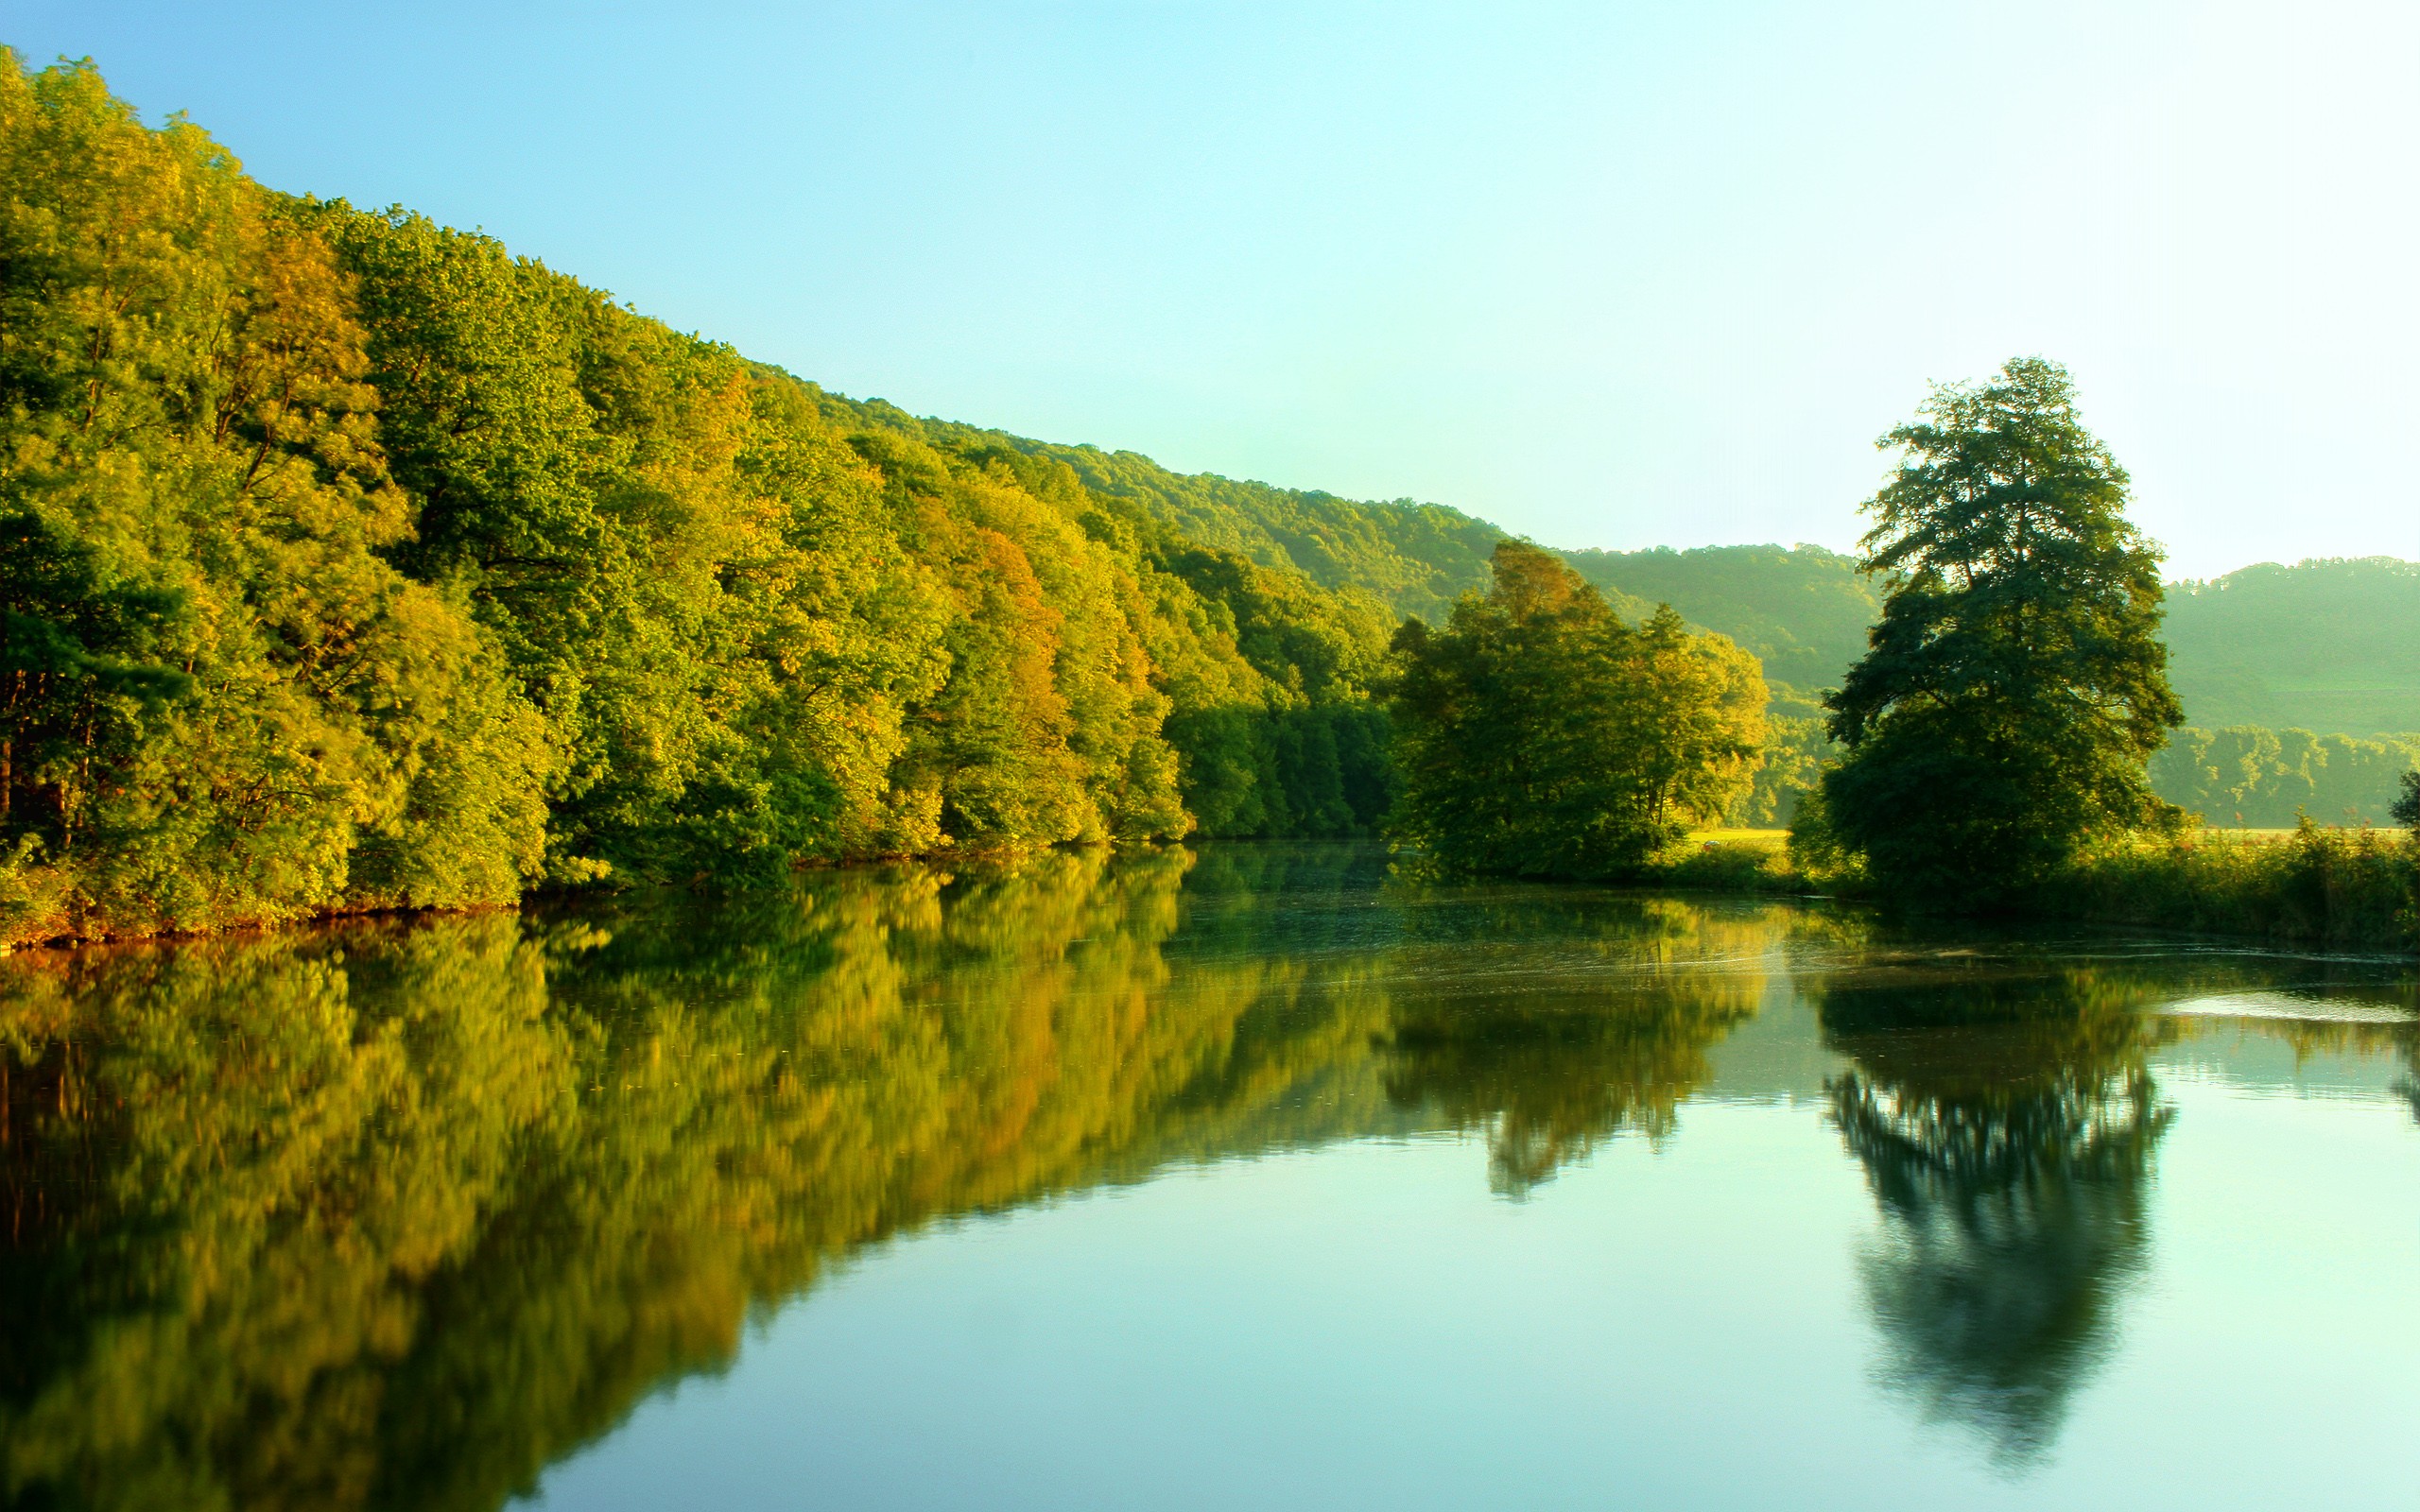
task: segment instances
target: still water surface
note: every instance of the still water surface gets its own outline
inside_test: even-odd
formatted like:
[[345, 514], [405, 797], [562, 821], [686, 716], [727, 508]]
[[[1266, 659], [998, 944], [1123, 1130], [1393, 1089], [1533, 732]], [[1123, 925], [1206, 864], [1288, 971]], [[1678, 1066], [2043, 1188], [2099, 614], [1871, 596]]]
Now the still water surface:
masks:
[[2420, 1028], [2411, 963], [2223, 950], [2128, 937], [1907, 933], [1845, 909], [1401, 882], [1363, 847], [1229, 848], [817, 875], [781, 900], [654, 902], [0, 960], [0, 1443], [10, 1506], [113, 1508], [670, 1508], [2272, 1506], [2409, 1503], [2420, 1399]]

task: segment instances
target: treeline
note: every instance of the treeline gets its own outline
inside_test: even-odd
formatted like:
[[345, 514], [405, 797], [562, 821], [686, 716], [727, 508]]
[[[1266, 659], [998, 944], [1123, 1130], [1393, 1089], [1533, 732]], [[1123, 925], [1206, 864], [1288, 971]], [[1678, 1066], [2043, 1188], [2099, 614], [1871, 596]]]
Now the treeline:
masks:
[[[2420, 734], [2384, 735], [2373, 740], [2300, 730], [2244, 727], [2212, 730], [2187, 727], [2171, 732], [2167, 746], [2148, 760], [2148, 777], [2154, 796], [2212, 826], [2290, 830], [2306, 816], [2320, 825], [2388, 826], [2405, 776], [2420, 766]], [[1824, 764], [1838, 759], [1841, 748], [1825, 736], [1821, 708], [1787, 686], [1774, 685], [1762, 759], [1748, 790], [1726, 810], [1725, 823], [1751, 828], [1787, 826], [1804, 795], [1818, 787]]]
[[2221, 730], [2181, 729], [2149, 764], [2151, 781], [2156, 795], [2216, 826], [2290, 829], [2304, 816], [2320, 824], [2389, 825], [2405, 776], [2420, 766], [2420, 735], [2387, 735], [2375, 740], [2293, 730], [2238, 727]]
[[[1516, 869], [1612, 876], [1696, 823], [1785, 824], [1857, 741], [1819, 696], [1877, 610], [1860, 562], [1813, 548], [1496, 555], [1495, 527], [1440, 506], [1372, 505], [1165, 470], [1131, 454], [1056, 446], [847, 400], [655, 321], [485, 238], [415, 216], [272, 194], [191, 124], [147, 129], [86, 64], [25, 73], [10, 55], [0, 94], [0, 942], [276, 920], [328, 911], [509, 902], [532, 886], [622, 879], [764, 881], [800, 865], [1086, 840], [1396, 833], [1447, 855], [1457, 828]], [[2387, 744], [2230, 730], [2185, 735], [2152, 765], [2152, 791], [2221, 824], [2377, 816], [2409, 749]], [[2125, 637], [2158, 712], [2095, 791], [2134, 814], [2141, 751], [2167, 725], [2155, 577], [2130, 581]], [[1919, 630], [1880, 729], [1917, 730], [1950, 694]], [[1977, 749], [1975, 772], [2024, 770], [2003, 730]], [[2048, 788], [2010, 812], [2066, 813]], [[2362, 578], [2392, 600], [2405, 581], [2383, 568]], [[1909, 752], [1934, 761], [1955, 746], [1912, 735]], [[1513, 683], [1535, 675], [1543, 703], [1523, 709]], [[1875, 837], [1909, 831], [1879, 803]]]
[[87, 64], [26, 72], [0, 67], [0, 938], [145, 931], [359, 908], [506, 902], [535, 882], [770, 875], [803, 861], [1125, 837], [1359, 833], [1386, 807], [1383, 716], [1367, 696], [1393, 617], [1379, 602], [1175, 533], [1107, 469], [1090, 484], [1061, 457], [838, 399], [717, 344], [679, 334], [498, 245], [413, 215], [276, 196], [191, 124], [148, 129]]
[[1493, 546], [1507, 534], [1496, 526], [1444, 506], [1404, 500], [1370, 503], [1206, 474], [1179, 475], [1136, 454], [1055, 444], [955, 423], [914, 421], [878, 401], [860, 411], [921, 428], [937, 441], [999, 446], [1069, 466], [1088, 490], [1132, 505], [1185, 539], [1247, 557], [1259, 564], [1300, 573], [1324, 588], [1369, 594], [1397, 617], [1441, 617], [1462, 593], [1485, 591]]

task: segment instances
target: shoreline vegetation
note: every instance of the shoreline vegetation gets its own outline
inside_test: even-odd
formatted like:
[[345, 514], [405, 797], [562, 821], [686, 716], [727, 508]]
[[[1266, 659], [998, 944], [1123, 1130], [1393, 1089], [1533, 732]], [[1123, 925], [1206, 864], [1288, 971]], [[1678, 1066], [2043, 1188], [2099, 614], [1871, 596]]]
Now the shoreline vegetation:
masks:
[[[2420, 950], [2420, 842], [2398, 831], [2308, 825], [2288, 833], [2192, 828], [2171, 835], [2128, 836], [2081, 856], [2034, 895], [2010, 902], [2010, 918], [2139, 927], [2197, 936], [2377, 951]], [[1794, 853], [1785, 831], [1699, 833], [1656, 858], [1639, 874], [1640, 885], [1693, 892], [1877, 901], [1879, 894], [1860, 866]]]
[[[1588, 576], [1694, 571], [1690, 560], [1547, 552], [1440, 506], [1374, 505], [1167, 472], [1133, 455], [1050, 445], [845, 398], [657, 321], [475, 232], [266, 189], [196, 125], [146, 126], [86, 62], [29, 71], [0, 48], [0, 946], [194, 934], [400, 912], [495, 909], [589, 886], [776, 886], [804, 868], [1132, 843], [1388, 836], [1471, 872], [1754, 892], [1817, 891], [2342, 944], [2412, 944], [2413, 846], [2388, 835], [2308, 829], [2273, 847], [2219, 839], [2152, 796], [2145, 771], [2183, 719], [2164, 679], [2156, 554], [2121, 522], [2125, 476], [2073, 420], [2055, 367], [2015, 362], [1993, 387], [1950, 390], [1889, 441], [1987, 481], [2011, 444], [2040, 475], [1980, 494], [2015, 548], [1979, 548], [1910, 463], [1861, 562], [1832, 561], [1831, 618], [1854, 620], [1867, 580], [1888, 589], [1847, 693], [1805, 694], [1737, 641]], [[2237, 809], [2393, 766], [2401, 746], [2183, 731], [2175, 778]], [[2080, 691], [2092, 713], [2049, 730], [2006, 716], [2025, 686]], [[1791, 839], [1688, 848], [1691, 831], [1789, 818]], [[1824, 656], [1774, 653], [1790, 678], [1819, 676]]]
[[[2173, 836], [2134, 837], [2080, 861], [2044, 897], [2014, 902], [2002, 915], [2009, 919], [2102, 924], [2211, 939], [2391, 952], [2420, 951], [2420, 842], [2396, 831], [2307, 824], [2293, 831], [2191, 829]], [[1697, 831], [1604, 882], [1625, 890], [1876, 905], [1885, 902], [1860, 866], [1794, 853], [1787, 829]], [[375, 919], [510, 913], [566, 902], [590, 889], [540, 889], [512, 902], [455, 905], [332, 908], [299, 917], [227, 921], [198, 928], [18, 938], [0, 946], [0, 954], [263, 934]], [[802, 882], [838, 869], [880, 869], [906, 862], [933, 867], [1012, 865], [1059, 847], [969, 850], [867, 859], [800, 868]], [[1236, 838], [1219, 843], [1252, 846], [1288, 837]], [[1149, 850], [1201, 842], [1148, 842]]]

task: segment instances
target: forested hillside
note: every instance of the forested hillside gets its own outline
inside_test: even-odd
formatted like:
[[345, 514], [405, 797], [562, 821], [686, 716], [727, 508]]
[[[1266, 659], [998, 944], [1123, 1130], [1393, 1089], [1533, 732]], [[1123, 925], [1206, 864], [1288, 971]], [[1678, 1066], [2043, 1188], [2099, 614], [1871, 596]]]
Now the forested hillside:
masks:
[[1855, 559], [1816, 545], [1715, 546], [1683, 550], [1662, 547], [1637, 551], [1567, 550], [1562, 556], [1635, 618], [1638, 607], [1668, 603], [1689, 623], [1724, 634], [1763, 660], [1767, 680], [1807, 694], [1839, 684], [1847, 667], [1865, 651], [1867, 628], [1878, 618], [1878, 601], [1870, 581], [1857, 571]]
[[[1367, 833], [1392, 801], [1385, 717], [1372, 693], [1403, 616], [1444, 623], [1458, 595], [1486, 586], [1496, 527], [1438, 505], [1374, 504], [1166, 470], [1136, 455], [1048, 444], [843, 398], [647, 318], [477, 233], [265, 190], [197, 126], [145, 127], [87, 65], [23, 72], [11, 54], [0, 78], [0, 940], [289, 918], [320, 910], [506, 902], [534, 883], [773, 876], [799, 863], [1117, 837]], [[2377, 559], [2252, 569], [2175, 593], [2169, 621], [2188, 719], [2358, 731], [2420, 728], [2420, 567]], [[1734, 820], [1782, 820], [1825, 753], [1814, 697], [1859, 654], [1876, 596], [1847, 558], [1813, 546], [1564, 553], [1634, 624], [1664, 604], [1761, 657], [1774, 694], [1768, 754]], [[2316, 817], [2359, 808], [2385, 754], [2231, 730], [2165, 766], [2163, 790], [2219, 819], [2307, 790]]]
[[1439, 620], [1461, 593], [1487, 588], [1489, 555], [1504, 531], [1447, 507], [1409, 501], [1372, 503], [1205, 474], [1178, 474], [1137, 454], [1054, 444], [954, 422], [913, 417], [883, 402], [859, 403], [821, 393], [826, 414], [849, 429], [891, 429], [957, 450], [1000, 449], [1066, 466], [1088, 491], [1134, 507], [1163, 528], [1189, 541], [1242, 556], [1262, 566], [1298, 571], [1323, 588], [1366, 593], [1400, 618], [1411, 615]]
[[2257, 564], [2212, 580], [2179, 583], [2169, 590], [2166, 633], [2172, 654], [2171, 675], [2190, 719], [2199, 726], [2260, 725], [2360, 736], [2420, 730], [2420, 564], [2388, 558]]
[[476, 233], [265, 191], [196, 126], [147, 129], [86, 65], [23, 74], [11, 57], [0, 76], [0, 592], [7, 665], [0, 752], [0, 938], [193, 926], [347, 908], [508, 901], [538, 880], [770, 875], [801, 861], [1128, 836], [1366, 830], [1385, 805], [1381, 718], [1365, 695], [1394, 617], [1379, 601], [1175, 532], [1145, 493], [1104, 491], [1047, 450], [872, 412], [653, 321]]

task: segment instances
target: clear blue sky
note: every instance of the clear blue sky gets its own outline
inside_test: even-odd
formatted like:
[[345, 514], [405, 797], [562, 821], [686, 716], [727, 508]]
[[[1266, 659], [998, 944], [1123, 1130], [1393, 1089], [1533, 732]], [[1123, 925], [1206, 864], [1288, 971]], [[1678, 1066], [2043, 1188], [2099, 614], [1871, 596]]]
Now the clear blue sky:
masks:
[[1438, 499], [1558, 545], [1851, 541], [1884, 462], [1870, 443], [1942, 380], [2041, 352], [2073, 369], [2091, 421], [2135, 475], [2138, 517], [2191, 576], [2267, 558], [2381, 553], [2418, 558], [2420, 7], [2212, 3], [1468, 6], [281, 5], [4, 0], [0, 37], [34, 61], [88, 54], [149, 119], [186, 111], [273, 187], [412, 207], [503, 239], [655, 315], [849, 393], [1049, 438], [1141, 450], [1170, 465], [1364, 496]]

